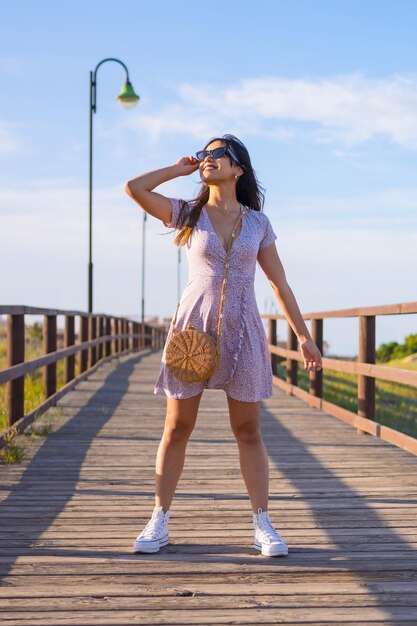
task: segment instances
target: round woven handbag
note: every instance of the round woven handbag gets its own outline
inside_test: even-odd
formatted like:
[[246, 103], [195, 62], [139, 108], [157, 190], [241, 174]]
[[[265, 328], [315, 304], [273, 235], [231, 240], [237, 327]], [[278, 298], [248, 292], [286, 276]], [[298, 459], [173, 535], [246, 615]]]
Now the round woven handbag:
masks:
[[212, 375], [217, 368], [219, 356], [217, 343], [213, 337], [206, 332], [200, 331], [189, 324], [185, 330], [177, 333], [173, 336], [167, 346], [166, 355], [166, 362], [169, 366], [173, 374], [179, 379], [185, 382], [196, 382], [206, 380]]
[[[212, 376], [218, 367], [220, 359], [219, 348], [221, 333], [221, 325], [226, 281], [231, 249], [235, 236], [235, 232], [242, 217], [247, 211], [246, 206], [241, 210], [232, 232], [227, 251], [221, 290], [220, 303], [217, 331], [217, 342], [209, 333], [201, 331], [190, 325], [184, 330], [173, 334], [166, 347], [166, 365], [177, 378], [185, 382], [198, 382], [206, 380]], [[178, 303], [171, 326], [175, 325], [179, 303]]]

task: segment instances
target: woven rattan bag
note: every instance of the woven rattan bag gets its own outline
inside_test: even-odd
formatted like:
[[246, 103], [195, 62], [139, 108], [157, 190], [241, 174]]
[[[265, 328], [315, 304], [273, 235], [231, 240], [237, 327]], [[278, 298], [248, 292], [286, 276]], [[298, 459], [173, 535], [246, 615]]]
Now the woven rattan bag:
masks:
[[[191, 325], [187, 325], [186, 329], [173, 334], [166, 348], [166, 365], [177, 378], [185, 382], [198, 382], [206, 380], [212, 376], [218, 367], [220, 359], [219, 347], [221, 332], [221, 325], [226, 281], [231, 249], [236, 234], [236, 230], [242, 217], [246, 214], [247, 209], [242, 207], [232, 232], [227, 251], [221, 290], [219, 314], [217, 330], [217, 341], [208, 333], [197, 329]], [[173, 320], [170, 324], [175, 325], [179, 304], [178, 302]]]
[[201, 331], [190, 325], [189, 324], [185, 330], [177, 333], [173, 336], [168, 344], [166, 352], [166, 361], [167, 365], [176, 377], [185, 382], [194, 382], [206, 380], [214, 373], [217, 368], [219, 360], [219, 354], [216, 341], [208, 332]]

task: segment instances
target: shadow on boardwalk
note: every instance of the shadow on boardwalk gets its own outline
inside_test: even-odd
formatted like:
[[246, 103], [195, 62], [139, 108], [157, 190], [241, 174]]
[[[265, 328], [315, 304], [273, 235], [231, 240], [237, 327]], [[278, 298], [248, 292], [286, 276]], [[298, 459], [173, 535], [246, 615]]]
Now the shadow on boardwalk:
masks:
[[[363, 442], [356, 445], [360, 449], [392, 452], [391, 460], [396, 455], [409, 458], [414, 469], [414, 485], [408, 489], [411, 493], [404, 499], [394, 494], [388, 497], [374, 497], [371, 486], [365, 496], [361, 495], [321, 462], [310, 450], [311, 442], [305, 443], [292, 435], [291, 431], [270, 411], [264, 410], [263, 415], [263, 436], [270, 460], [281, 473], [286, 475], [313, 517], [315, 527], [324, 529], [328, 538], [334, 545], [334, 549], [306, 548], [302, 554], [314, 556], [311, 566], [342, 569], [352, 575], [366, 586], [369, 593], [375, 592], [375, 607], [380, 599], [387, 619], [398, 620], [399, 596], [394, 593], [391, 598], [392, 608], [387, 603], [388, 598], [379, 594], [380, 582], [415, 582], [414, 588], [417, 592], [417, 550], [384, 520], [370, 504], [382, 505], [389, 509], [390, 505], [417, 505], [417, 459], [408, 453], [366, 435]], [[340, 465], [356, 458], [354, 443], [338, 441], [316, 442], [318, 447], [327, 447], [336, 452], [340, 450]], [[274, 442], [284, 442], [294, 459], [299, 460], [303, 467], [308, 467], [308, 477], [305, 470], [299, 473], [295, 462], [290, 469], [282, 463], [283, 457], [276, 450]], [[417, 520], [413, 508], [410, 521], [399, 519], [401, 527], [409, 525], [417, 533]], [[380, 474], [381, 485], [390, 478], [390, 467], [396, 467], [388, 463], [385, 473]], [[410, 598], [414, 617], [408, 616], [417, 623], [417, 598]], [[320, 485], [317, 491], [313, 491], [305, 485], [319, 477]], [[350, 529], [349, 536], [340, 533], [341, 528]], [[339, 422], [341, 429], [348, 431], [350, 427]], [[352, 428], [349, 439], [356, 436]], [[311, 439], [307, 431], [305, 439]]]
[[[121, 363], [107, 376], [103, 385], [94, 393], [88, 392], [86, 401], [79, 409], [59, 430], [49, 435], [36, 453], [17, 484], [12, 486], [8, 495], [0, 504], [0, 522], [2, 529], [2, 537], [18, 538], [19, 547], [15, 548], [16, 556], [22, 554], [39, 555], [51, 552], [33, 547], [37, 540], [66, 507], [76, 493], [76, 487], [85, 458], [94, 439], [103, 427], [114, 415], [129, 387], [129, 377], [144, 358], [150, 355], [148, 351], [137, 355]], [[77, 439], [77, 446], [72, 446], [70, 462], [66, 456], [60, 454], [63, 445], [69, 447], [74, 433], [82, 433], [82, 439]], [[13, 564], [14, 558], [7, 559], [3, 557], [0, 567], [0, 575], [6, 577]], [[48, 489], [58, 480], [60, 491], [58, 500], [49, 496]], [[2, 490], [9, 491], [8, 487], [1, 485]], [[68, 556], [68, 551], [62, 551], [62, 556]], [[90, 555], [97, 555], [96, 551], [91, 551]], [[3, 542], [3, 548], [7, 547], [7, 543]], [[35, 514], [38, 506], [40, 512]], [[37, 499], [32, 498], [34, 492]]]

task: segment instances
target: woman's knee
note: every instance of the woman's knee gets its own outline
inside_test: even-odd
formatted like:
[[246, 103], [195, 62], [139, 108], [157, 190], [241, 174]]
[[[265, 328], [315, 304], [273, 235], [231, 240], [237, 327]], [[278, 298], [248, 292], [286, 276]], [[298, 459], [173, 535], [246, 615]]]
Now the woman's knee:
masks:
[[250, 402], [238, 401], [227, 394], [231, 427], [236, 439], [239, 443], [258, 444], [262, 441], [262, 437], [260, 423], [260, 417], [259, 402]]
[[180, 400], [169, 399], [167, 403], [167, 411], [164, 432], [164, 437], [170, 441], [187, 441], [193, 430], [196, 422], [199, 404], [202, 395], [201, 393], [191, 398]]
[[251, 422], [247, 422], [249, 423], [244, 423], [234, 428], [234, 434], [238, 443], [251, 444], [253, 445], [258, 444], [262, 441], [262, 436], [259, 424]]
[[176, 419], [172, 420], [168, 419], [166, 422], [163, 435], [165, 439], [171, 442], [187, 441], [192, 433], [194, 425], [190, 422]]

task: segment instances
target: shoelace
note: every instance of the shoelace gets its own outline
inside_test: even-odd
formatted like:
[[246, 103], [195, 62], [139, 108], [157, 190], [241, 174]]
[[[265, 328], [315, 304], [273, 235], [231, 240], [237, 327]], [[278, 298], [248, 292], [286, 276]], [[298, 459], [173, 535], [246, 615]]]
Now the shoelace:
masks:
[[261, 534], [269, 540], [277, 540], [282, 543], [285, 543], [280, 535], [272, 525], [268, 517], [264, 517], [263, 521], [257, 524], [259, 530]]
[[153, 515], [146, 525], [142, 533], [142, 537], [151, 537], [154, 535], [159, 533], [161, 529], [165, 522], [165, 515], [155, 516]]

